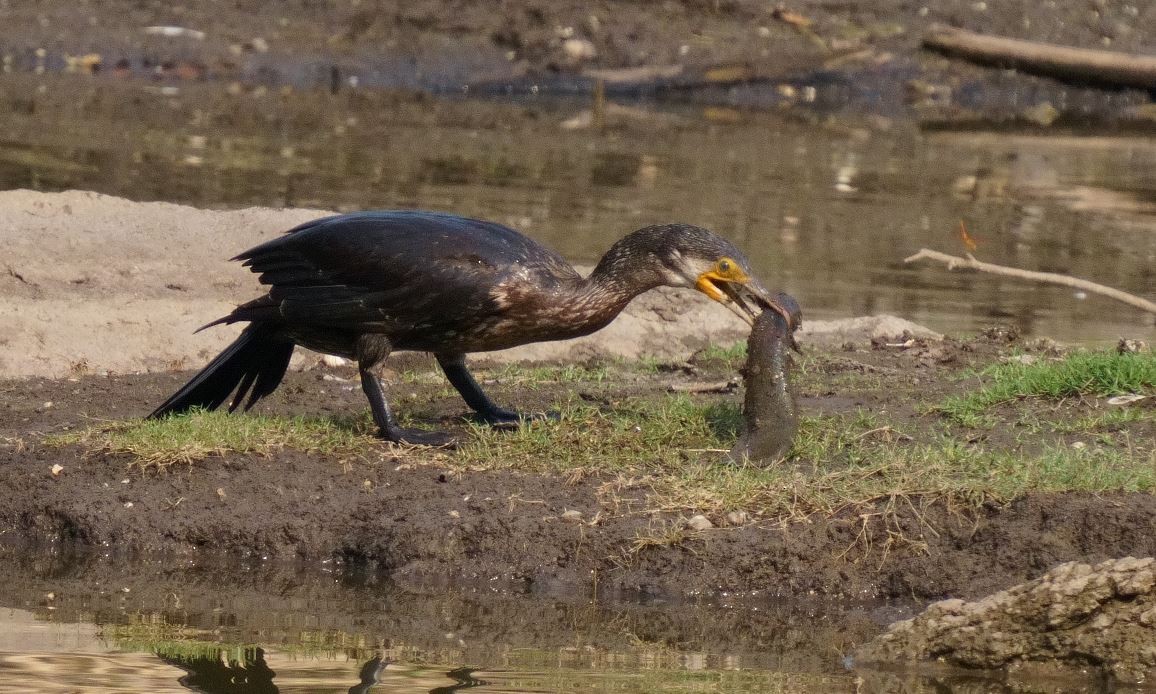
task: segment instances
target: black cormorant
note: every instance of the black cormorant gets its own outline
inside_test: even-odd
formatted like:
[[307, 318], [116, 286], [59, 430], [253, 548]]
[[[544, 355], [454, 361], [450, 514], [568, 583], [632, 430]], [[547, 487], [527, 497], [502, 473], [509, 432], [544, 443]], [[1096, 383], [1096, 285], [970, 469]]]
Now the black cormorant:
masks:
[[681, 223], [642, 227], [614, 244], [587, 279], [582, 278], [562, 257], [507, 226], [441, 213], [416, 211], [372, 211], [333, 216], [311, 221], [237, 256], [270, 291], [210, 324], [249, 322], [237, 340], [149, 416], [154, 418], [199, 407], [214, 410], [231, 397], [230, 412], [243, 403], [245, 410], [279, 386], [296, 345], [355, 360], [380, 435], [390, 441], [430, 445], [449, 445], [454, 439], [445, 433], [400, 428], [390, 409], [375, 370], [394, 350], [432, 352], [451, 383], [482, 420], [494, 424], [519, 420], [520, 414], [498, 407], [484, 392], [466, 368], [464, 354], [509, 348], [531, 342], [567, 339], [592, 333], [608, 324], [636, 295], [659, 286], [693, 287], [752, 323], [765, 305], [790, 317], [751, 272], [748, 261], [734, 245], [702, 228]]

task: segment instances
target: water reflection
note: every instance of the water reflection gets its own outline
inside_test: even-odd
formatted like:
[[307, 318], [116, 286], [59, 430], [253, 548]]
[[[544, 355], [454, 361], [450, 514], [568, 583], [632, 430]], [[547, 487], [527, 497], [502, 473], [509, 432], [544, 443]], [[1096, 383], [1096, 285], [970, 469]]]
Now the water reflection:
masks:
[[162, 661], [189, 673], [178, 680], [181, 685], [191, 690], [208, 694], [273, 694], [280, 691], [273, 681], [276, 674], [266, 663], [264, 650], [259, 647], [244, 649], [241, 660], [228, 661], [215, 654], [171, 655], [156, 654]]
[[653, 605], [592, 603], [572, 595], [565, 598], [458, 592], [440, 587], [435, 594], [401, 588], [340, 571], [261, 565], [197, 565], [187, 560], [121, 562], [89, 557], [73, 563], [12, 561], [0, 564], [0, 579], [7, 588], [0, 596], [0, 692], [329, 692], [338, 693], [439, 692], [795, 692], [1003, 692], [1013, 683], [1016, 691], [1100, 691], [1097, 684], [1073, 680], [1023, 680], [972, 672], [930, 671], [862, 672], [849, 669], [854, 647], [880, 631], [883, 623], [910, 614], [914, 606], [748, 600]]
[[955, 334], [1013, 321], [1025, 332], [1078, 342], [1106, 341], [1148, 330], [1152, 319], [1103, 299], [1075, 297], [1070, 290], [902, 264], [900, 260], [923, 246], [954, 253], [963, 251], [957, 232], [961, 219], [980, 244], [975, 254], [982, 260], [1080, 276], [1142, 295], [1156, 295], [1156, 208], [1156, 144], [1145, 138], [1034, 137], [919, 132], [895, 123], [815, 125], [788, 121], [772, 114], [687, 106], [658, 111], [639, 108], [607, 111], [604, 128], [565, 126], [586, 102], [532, 99], [516, 102], [442, 100], [369, 91], [228, 92], [216, 84], [189, 85], [173, 96], [148, 93], [133, 83], [103, 82], [66, 75], [11, 75], [0, 87], [7, 128], [0, 138], [0, 186], [54, 190], [82, 188], [143, 200], [166, 200], [208, 207], [287, 205], [343, 210], [379, 207], [424, 207], [481, 216], [514, 225], [578, 261], [592, 262], [619, 236], [643, 224], [678, 219], [709, 226], [743, 245], [769, 284], [797, 295], [813, 319], [889, 311]]

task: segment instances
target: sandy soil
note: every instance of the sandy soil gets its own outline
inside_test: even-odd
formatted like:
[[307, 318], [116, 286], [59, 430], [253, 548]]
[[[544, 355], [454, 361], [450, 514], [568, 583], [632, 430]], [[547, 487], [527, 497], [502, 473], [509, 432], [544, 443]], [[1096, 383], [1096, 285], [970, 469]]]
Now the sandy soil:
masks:
[[[6, 251], [0, 263], [0, 378], [118, 373], [199, 368], [235, 337], [238, 327], [218, 327], [194, 335], [195, 330], [262, 292], [254, 274], [227, 259], [304, 221], [330, 213], [319, 210], [253, 208], [234, 211], [212, 211], [165, 203], [142, 203], [81, 191], [52, 194], [18, 190], [0, 192], [0, 240]], [[746, 338], [746, 326], [729, 312], [691, 292], [662, 289], [638, 298], [613, 325], [592, 336], [562, 343], [542, 343], [484, 356], [497, 361], [574, 359], [602, 356], [684, 358], [709, 343], [728, 344]], [[843, 322], [808, 321], [800, 338], [811, 343], [839, 344], [909, 331], [923, 336], [934, 333], [895, 318], [875, 317]], [[299, 354], [297, 366], [312, 364], [318, 357]]]

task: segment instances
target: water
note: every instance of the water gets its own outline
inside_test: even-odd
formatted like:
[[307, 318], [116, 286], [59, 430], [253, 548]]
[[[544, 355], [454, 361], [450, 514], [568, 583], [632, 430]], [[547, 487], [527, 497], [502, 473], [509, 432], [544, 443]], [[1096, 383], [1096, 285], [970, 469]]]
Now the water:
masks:
[[160, 86], [98, 77], [12, 74], [0, 88], [0, 108], [7, 110], [0, 136], [0, 187], [81, 188], [143, 200], [162, 200], [211, 207], [290, 205], [343, 210], [397, 207], [434, 208], [489, 218], [513, 225], [580, 262], [591, 263], [617, 238], [646, 223], [683, 220], [713, 228], [745, 248], [768, 285], [795, 294], [809, 319], [891, 312], [950, 334], [972, 333], [994, 325], [1016, 324], [1024, 334], [1087, 344], [1111, 343], [1121, 336], [1150, 337], [1153, 319], [1136, 309], [1062, 288], [901, 262], [922, 246], [957, 254], [968, 251], [959, 232], [961, 221], [976, 243], [979, 260], [1082, 277], [1148, 297], [1156, 293], [1156, 142], [1149, 138], [930, 132], [876, 116], [816, 124], [791, 120], [777, 113], [682, 105], [662, 108], [643, 102], [610, 104], [599, 128], [582, 127], [587, 101], [562, 99], [452, 100], [366, 90], [310, 91], [202, 84]]
[[829, 691], [848, 688], [854, 677], [840, 659], [858, 637], [877, 629], [867, 609], [798, 603], [731, 606], [710, 603], [682, 605], [603, 603], [572, 597], [514, 596], [439, 589], [435, 594], [407, 591], [331, 571], [264, 566], [199, 568], [188, 562], [124, 564], [99, 560], [67, 565], [48, 562], [3, 570], [7, 590], [0, 600], [0, 692], [107, 691], [181, 691], [184, 685], [208, 692], [344, 692], [362, 682], [375, 684], [369, 692], [445, 692], [468, 688], [483, 692]]
[[[913, 606], [746, 599], [679, 603], [602, 601], [574, 595], [514, 595], [453, 589], [408, 590], [345, 572], [339, 566], [289, 567], [264, 564], [202, 565], [186, 560], [126, 562], [88, 556], [65, 561], [45, 556], [0, 566], [5, 589], [0, 595], [0, 692], [372, 692], [640, 692], [781, 692], [825, 694], [832, 692], [1002, 692], [1009, 683], [1006, 678], [959, 672], [891, 673], [852, 669], [849, 657], [855, 646], [881, 630], [882, 623], [909, 615]], [[1028, 685], [1016, 691], [1099, 691], [1085, 682], [1059, 681]]]

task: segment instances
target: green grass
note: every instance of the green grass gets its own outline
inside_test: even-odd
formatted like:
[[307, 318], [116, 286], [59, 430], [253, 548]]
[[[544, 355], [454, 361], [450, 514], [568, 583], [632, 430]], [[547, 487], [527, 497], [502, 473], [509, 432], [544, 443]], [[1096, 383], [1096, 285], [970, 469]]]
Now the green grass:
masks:
[[950, 418], [964, 425], [986, 427], [993, 423], [986, 412], [994, 406], [1019, 399], [1037, 397], [1056, 399], [1084, 396], [1108, 396], [1156, 390], [1156, 356], [1150, 353], [1076, 352], [1060, 360], [1027, 364], [1013, 362], [993, 365], [980, 373], [983, 385], [973, 392], [946, 398], [938, 409]]
[[234, 415], [221, 411], [195, 411], [190, 414], [155, 420], [143, 420], [113, 423], [50, 437], [44, 441], [50, 445], [80, 445], [110, 453], [131, 455], [134, 463], [142, 467], [164, 467], [177, 463], [189, 463], [209, 457], [235, 453], [268, 455], [280, 449], [288, 448], [336, 456], [361, 455], [376, 442], [368, 418], [346, 421], [296, 417], [290, 418], [260, 415]]
[[607, 413], [582, 403], [566, 407], [561, 423], [533, 423], [511, 433], [480, 429], [455, 458], [476, 467], [568, 474], [578, 471], [617, 475], [616, 485], [624, 494], [641, 484], [651, 490], [650, 505], [663, 510], [719, 514], [742, 509], [773, 519], [797, 518], [904, 496], [940, 497], [967, 504], [1007, 500], [1031, 491], [1156, 491], [1156, 450], [1148, 443], [1143, 448], [1107, 441], [1094, 442], [1079, 450], [1056, 440], [1032, 452], [967, 443], [944, 432], [925, 432], [917, 441], [890, 426], [884, 418], [866, 411], [803, 418], [787, 464], [768, 467], [730, 465], [725, 452], [733, 443], [739, 417], [737, 405], [712, 404], [677, 395], [666, 400], [635, 400]]

